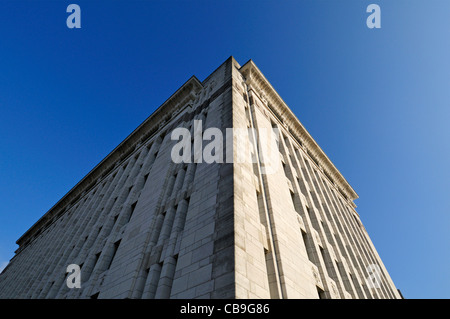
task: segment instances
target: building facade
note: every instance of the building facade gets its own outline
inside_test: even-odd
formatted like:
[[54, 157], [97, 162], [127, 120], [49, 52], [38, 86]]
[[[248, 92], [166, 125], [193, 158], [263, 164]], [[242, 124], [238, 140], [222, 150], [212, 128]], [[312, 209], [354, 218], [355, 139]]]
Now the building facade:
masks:
[[[241, 67], [232, 56], [203, 81], [192, 77], [59, 201], [17, 241], [19, 247], [8, 265], [0, 275], [0, 298], [290, 298], [401, 298], [361, 222], [353, 201], [358, 196], [251, 60]], [[208, 128], [224, 132], [230, 128], [277, 130], [277, 156], [280, 168], [267, 173], [267, 162], [262, 161], [257, 142], [243, 149], [241, 140], [232, 135], [223, 151], [221, 161], [208, 162], [195, 157], [205, 146], [195, 138], [199, 134], [204, 140]], [[185, 128], [192, 147], [191, 161], [173, 161], [173, 151], [178, 142], [171, 134], [176, 128]], [[79, 266], [79, 276], [73, 277], [68, 265]], [[79, 286], [70, 286], [69, 282], [75, 283], [78, 277]]]

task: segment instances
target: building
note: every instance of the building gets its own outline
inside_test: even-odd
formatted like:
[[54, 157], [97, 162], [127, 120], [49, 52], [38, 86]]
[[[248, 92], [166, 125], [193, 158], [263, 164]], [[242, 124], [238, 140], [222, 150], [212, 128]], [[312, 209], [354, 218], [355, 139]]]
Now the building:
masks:
[[[251, 60], [242, 67], [231, 57], [202, 82], [193, 76], [59, 201], [16, 242], [19, 246], [14, 257], [0, 276], [0, 298], [343, 298], [401, 298], [361, 222], [353, 201], [358, 196]], [[186, 128], [195, 156], [197, 124], [201, 123], [200, 130], [215, 129], [223, 132], [228, 128], [278, 129], [278, 160], [281, 168], [269, 173], [256, 146], [245, 148], [242, 156], [239, 140], [232, 138], [223, 152], [225, 160], [210, 163], [205, 160], [187, 163], [174, 161], [172, 152], [178, 140], [172, 140], [172, 132], [178, 128]], [[81, 288], [68, 286], [79, 278]], [[69, 264], [79, 267], [79, 277], [77, 272], [68, 269]], [[250, 154], [255, 160], [237, 160]]]

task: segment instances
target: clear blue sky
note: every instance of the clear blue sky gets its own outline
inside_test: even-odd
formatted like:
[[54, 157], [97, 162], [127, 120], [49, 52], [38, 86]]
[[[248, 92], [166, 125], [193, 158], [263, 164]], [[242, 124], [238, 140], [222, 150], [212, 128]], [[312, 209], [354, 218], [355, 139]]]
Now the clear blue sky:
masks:
[[[450, 124], [450, 1], [383, 1], [379, 0], [303, 1], [108, 1], [17, 1], [1, 0], [0, 6], [0, 265], [13, 257], [17, 239], [193, 74], [202, 80], [232, 54], [242, 65], [251, 58], [361, 197], [356, 202], [362, 220], [394, 282], [406, 298], [450, 298]], [[72, 2], [81, 6], [81, 29], [68, 29], [66, 8]], [[381, 29], [368, 29], [366, 8], [372, 2], [381, 6]]]

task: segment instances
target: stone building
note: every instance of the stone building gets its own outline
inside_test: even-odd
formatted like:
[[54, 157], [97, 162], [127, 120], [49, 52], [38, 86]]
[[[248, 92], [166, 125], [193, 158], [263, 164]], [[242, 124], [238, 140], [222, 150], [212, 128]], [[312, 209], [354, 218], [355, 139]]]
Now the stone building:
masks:
[[[231, 57], [201, 83], [194, 75], [78, 183], [17, 241], [20, 248], [0, 276], [0, 298], [343, 298], [401, 298], [361, 222], [353, 202], [358, 196], [251, 60], [241, 66]], [[279, 170], [267, 173], [255, 143], [244, 154], [258, 160], [237, 160], [240, 140], [232, 138], [223, 151], [227, 160], [209, 163], [205, 161], [175, 163], [171, 155], [176, 142], [171, 135], [175, 128], [185, 128], [190, 131], [195, 154], [195, 120], [202, 122], [201, 130], [216, 128], [224, 132], [228, 128], [278, 129]], [[69, 288], [68, 265], [78, 265], [80, 270], [80, 287]]]

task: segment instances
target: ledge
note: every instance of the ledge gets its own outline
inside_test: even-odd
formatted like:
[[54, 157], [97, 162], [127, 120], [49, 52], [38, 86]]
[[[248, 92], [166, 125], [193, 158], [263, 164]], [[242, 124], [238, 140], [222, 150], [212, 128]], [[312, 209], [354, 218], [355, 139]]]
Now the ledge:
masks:
[[116, 167], [117, 163], [125, 159], [136, 147], [140, 145], [153, 135], [158, 129], [162, 125], [172, 117], [178, 108], [195, 99], [195, 95], [203, 86], [199, 80], [194, 75], [187, 81], [159, 107], [140, 125], [123, 141], [115, 148], [79, 182], [65, 195], [46, 213], [21, 236], [16, 242], [19, 246], [19, 250], [48, 226], [57, 218], [64, 214], [68, 205], [73, 205], [90, 189], [96, 185], [99, 181]]
[[260, 96], [262, 91], [266, 95], [262, 97], [266, 100], [269, 108], [295, 138], [301, 141], [308, 151], [328, 175], [332, 177], [338, 188], [348, 199], [352, 201], [358, 198], [358, 195], [311, 136], [298, 119], [282, 99], [257, 67], [251, 59], [240, 68], [242, 75], [246, 78], [246, 82], [249, 87], [254, 89]]

